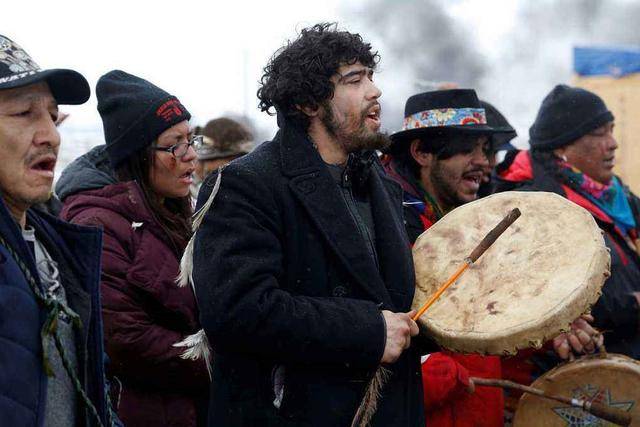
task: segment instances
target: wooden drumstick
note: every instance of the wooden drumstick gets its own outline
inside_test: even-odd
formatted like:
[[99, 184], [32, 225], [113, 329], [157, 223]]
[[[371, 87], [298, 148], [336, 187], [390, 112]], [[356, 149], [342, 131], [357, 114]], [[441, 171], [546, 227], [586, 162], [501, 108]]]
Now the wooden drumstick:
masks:
[[465, 260], [455, 273], [441, 286], [419, 310], [414, 316], [412, 320], [417, 321], [431, 305], [437, 301], [447, 288], [455, 282], [469, 266], [473, 264], [498, 238], [521, 214], [519, 208], [514, 208], [488, 233]]
[[542, 390], [532, 387], [505, 380], [471, 377], [470, 379], [477, 385], [514, 389], [544, 398], [561, 402], [580, 409], [604, 420], [622, 426], [629, 426], [632, 420], [631, 414], [620, 409], [594, 402], [590, 402], [583, 400], [548, 394]]

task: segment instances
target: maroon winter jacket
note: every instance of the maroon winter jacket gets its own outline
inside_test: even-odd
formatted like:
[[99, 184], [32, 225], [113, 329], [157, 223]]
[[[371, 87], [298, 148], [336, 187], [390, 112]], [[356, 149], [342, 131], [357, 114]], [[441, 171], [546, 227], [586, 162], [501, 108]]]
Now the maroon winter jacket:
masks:
[[[141, 190], [135, 182], [110, 184], [100, 189], [85, 191], [66, 197], [61, 215], [65, 219], [78, 224], [97, 225], [104, 229], [101, 284], [102, 309], [106, 350], [111, 360], [110, 373], [120, 381], [122, 388], [116, 402], [118, 415], [126, 426], [196, 426], [197, 406], [200, 400], [206, 401], [209, 378], [204, 362], [181, 359], [180, 354], [183, 350], [172, 345], [199, 330], [196, 302], [191, 287], [181, 288], [174, 283], [179, 270], [179, 257], [173, 250], [166, 234], [154, 219], [142, 196]], [[118, 380], [112, 382], [117, 388]]]

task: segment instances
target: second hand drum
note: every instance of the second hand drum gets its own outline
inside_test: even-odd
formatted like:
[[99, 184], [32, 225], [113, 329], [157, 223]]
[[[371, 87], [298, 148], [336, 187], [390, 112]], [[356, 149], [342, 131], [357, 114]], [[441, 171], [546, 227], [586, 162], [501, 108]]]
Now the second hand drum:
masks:
[[522, 348], [538, 348], [546, 341], [569, 329], [570, 323], [588, 310], [598, 299], [603, 283], [609, 275], [610, 257], [599, 228], [586, 210], [556, 194], [539, 192], [504, 192], [463, 205], [449, 213], [419, 237], [413, 249], [416, 278], [416, 289], [413, 306], [417, 311], [458, 267], [487, 232], [514, 207], [518, 207], [522, 215], [442, 296], [418, 321], [422, 331], [433, 337], [442, 347], [458, 352], [502, 355], [511, 354]]
[[[531, 386], [546, 393], [568, 397], [575, 401], [582, 401], [622, 411], [632, 422], [619, 422], [619, 425], [640, 426], [640, 362], [623, 355], [613, 354], [600, 354], [585, 356], [576, 361], [559, 366], [538, 378]], [[552, 427], [575, 426], [608, 426], [598, 417], [567, 404], [560, 404], [552, 400], [539, 398], [533, 395], [525, 394], [520, 399], [513, 423], [514, 427], [530, 427], [539, 426]]]

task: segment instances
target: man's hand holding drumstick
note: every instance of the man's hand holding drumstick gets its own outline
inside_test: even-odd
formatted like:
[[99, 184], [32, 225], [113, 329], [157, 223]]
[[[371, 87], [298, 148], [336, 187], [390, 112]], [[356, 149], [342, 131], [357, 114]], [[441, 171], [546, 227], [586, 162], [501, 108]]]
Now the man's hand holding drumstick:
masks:
[[385, 322], [386, 330], [386, 341], [381, 363], [393, 363], [399, 358], [403, 351], [409, 348], [411, 343], [411, 337], [418, 335], [419, 329], [416, 323], [412, 318], [416, 313], [414, 310], [407, 313], [395, 313], [383, 309], [382, 314]]

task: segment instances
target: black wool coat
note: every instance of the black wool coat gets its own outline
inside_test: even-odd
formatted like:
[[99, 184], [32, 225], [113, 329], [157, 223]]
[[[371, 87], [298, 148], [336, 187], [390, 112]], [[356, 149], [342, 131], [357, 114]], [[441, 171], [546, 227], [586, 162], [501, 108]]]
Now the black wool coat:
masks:
[[[349, 426], [369, 381], [378, 366], [384, 350], [386, 329], [381, 309], [406, 312], [410, 309], [414, 291], [414, 273], [409, 243], [403, 226], [400, 187], [385, 176], [379, 163], [375, 163], [366, 182], [373, 212], [379, 269], [375, 264], [328, 169], [304, 132], [290, 126], [283, 126], [273, 141], [264, 143], [252, 153], [233, 162], [222, 171], [220, 189], [195, 238], [193, 277], [202, 325], [215, 350], [209, 419], [209, 426]], [[392, 373], [384, 388], [372, 426], [424, 426], [423, 404], [419, 354], [413, 347], [389, 368]], [[207, 201], [217, 177], [215, 173], [205, 181], [199, 196], [198, 206]], [[284, 386], [279, 409], [274, 404], [278, 383]]]

